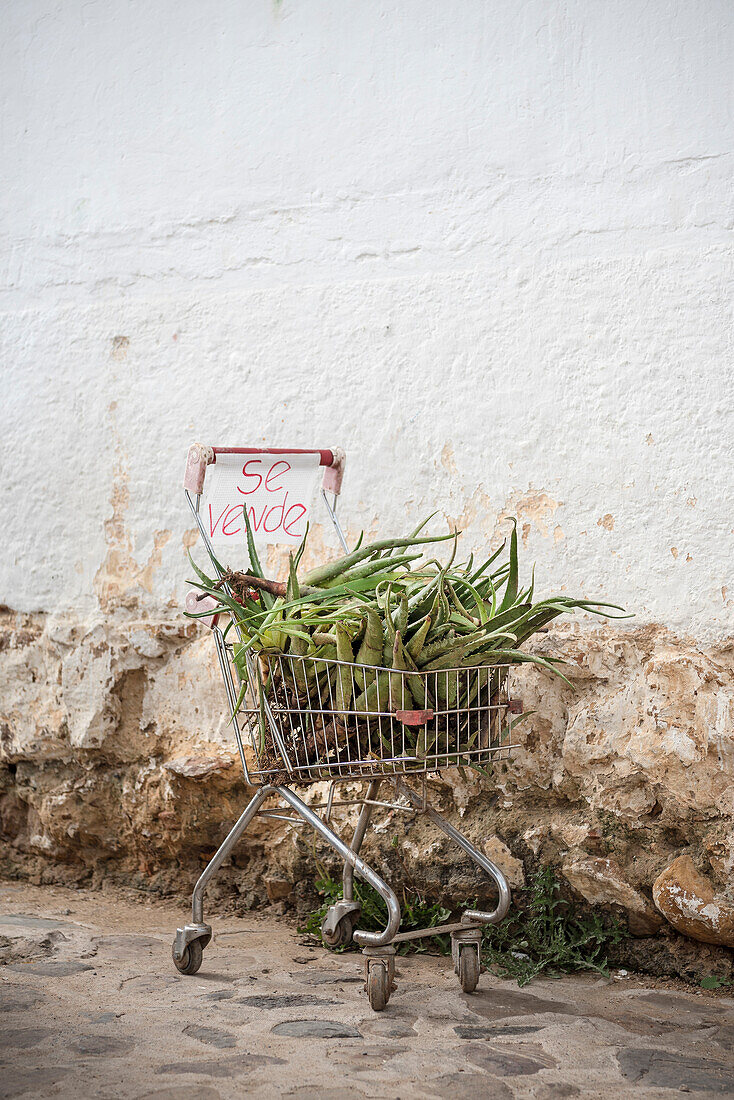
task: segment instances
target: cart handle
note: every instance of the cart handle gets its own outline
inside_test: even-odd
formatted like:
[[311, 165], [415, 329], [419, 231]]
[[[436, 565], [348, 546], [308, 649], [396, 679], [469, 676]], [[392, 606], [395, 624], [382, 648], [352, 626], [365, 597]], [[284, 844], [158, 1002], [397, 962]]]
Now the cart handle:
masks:
[[289, 454], [319, 454], [319, 465], [324, 467], [323, 489], [337, 496], [340, 492], [342, 483], [346, 456], [341, 448], [321, 449], [283, 448], [238, 448], [212, 447], [194, 443], [189, 447], [183, 488], [197, 495], [202, 494], [207, 466], [216, 462], [217, 455], [235, 454], [250, 455], [266, 454], [270, 455]]

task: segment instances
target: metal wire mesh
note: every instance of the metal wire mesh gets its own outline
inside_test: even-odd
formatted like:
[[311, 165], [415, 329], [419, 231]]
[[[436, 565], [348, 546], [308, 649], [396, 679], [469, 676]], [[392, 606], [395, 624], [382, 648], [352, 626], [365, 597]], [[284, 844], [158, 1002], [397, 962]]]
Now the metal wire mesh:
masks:
[[[513, 665], [498, 665], [419, 672], [383, 669], [326, 659], [277, 653], [246, 658], [249, 688], [236, 720], [247, 724], [258, 767], [250, 773], [267, 780], [284, 776], [306, 783], [324, 780], [427, 773], [458, 765], [481, 769], [510, 756], [513, 719], [511, 712], [510, 691]], [[234, 647], [227, 645], [233, 685], [239, 691]]]

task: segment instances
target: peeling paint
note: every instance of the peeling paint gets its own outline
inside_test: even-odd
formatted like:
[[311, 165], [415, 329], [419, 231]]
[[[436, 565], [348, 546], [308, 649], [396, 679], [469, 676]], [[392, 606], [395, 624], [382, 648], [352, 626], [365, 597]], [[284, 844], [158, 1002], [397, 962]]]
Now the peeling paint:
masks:
[[128, 472], [118, 460], [110, 502], [113, 513], [104, 523], [107, 552], [94, 577], [94, 587], [101, 609], [107, 613], [118, 608], [132, 609], [138, 606], [141, 588], [148, 593], [152, 592], [155, 571], [160, 567], [163, 549], [171, 537], [171, 532], [167, 530], [154, 531], [153, 548], [144, 564], [140, 566], [133, 556], [132, 539], [125, 525], [125, 517], [130, 501]]
[[527, 526], [527, 535], [523, 534], [523, 541], [527, 542], [532, 527], [544, 538], [549, 538], [549, 533], [547, 521], [562, 504], [552, 498], [545, 492], [530, 489], [526, 491], [516, 491], [510, 494], [506, 500], [504, 506], [497, 519], [497, 528], [512, 516], [527, 522], [523, 525], [523, 532]]
[[[476, 524], [483, 531], [487, 531], [491, 536], [491, 543], [493, 547], [500, 544], [504, 536], [504, 531], [500, 529], [500, 521], [496, 519], [496, 513], [488, 493], [481, 487], [476, 487], [470, 495], [466, 495], [462, 511], [453, 518], [453, 527], [458, 530], [464, 531]], [[452, 517], [449, 513], [445, 512], [447, 520], [451, 525]]]
[[118, 335], [112, 338], [111, 357], [118, 361], [122, 361], [127, 357], [130, 341], [127, 336]]
[[441, 464], [443, 468], [453, 475], [457, 475], [458, 471], [454, 457], [454, 453], [452, 445], [447, 442], [444, 446], [441, 453]]

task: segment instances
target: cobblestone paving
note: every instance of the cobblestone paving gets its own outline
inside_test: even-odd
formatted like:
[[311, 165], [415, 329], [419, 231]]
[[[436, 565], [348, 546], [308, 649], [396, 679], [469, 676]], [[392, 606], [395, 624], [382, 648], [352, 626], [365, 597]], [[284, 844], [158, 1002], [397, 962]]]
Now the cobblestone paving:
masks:
[[363, 991], [359, 955], [333, 955], [309, 947], [290, 926], [253, 919], [214, 918], [215, 938], [196, 977], [177, 974], [169, 957], [173, 932], [186, 913], [170, 905], [143, 905], [105, 895], [9, 883], [0, 890], [0, 1046], [4, 1068], [0, 1078], [0, 1099], [23, 1096], [157, 1100], [227, 1100], [245, 1095], [320, 1100], [354, 1097], [560, 1100], [569, 1097], [668, 1098], [683, 1091], [706, 1097], [734, 1096], [734, 1000], [643, 987], [637, 980], [609, 981], [586, 977], [539, 981], [524, 989], [483, 975], [478, 993], [463, 995], [448, 960], [420, 956], [398, 961], [398, 987], [383, 1014], [372, 1014]]

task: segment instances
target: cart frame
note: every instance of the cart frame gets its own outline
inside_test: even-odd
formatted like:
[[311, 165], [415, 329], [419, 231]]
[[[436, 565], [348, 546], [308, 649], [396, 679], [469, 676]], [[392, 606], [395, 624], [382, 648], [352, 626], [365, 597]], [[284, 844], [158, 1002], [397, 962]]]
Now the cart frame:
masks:
[[[354, 713], [325, 707], [314, 708], [310, 696], [296, 707], [272, 707], [267, 699], [255, 700], [244, 713], [249, 717], [251, 741], [258, 767], [248, 766], [231, 649], [220, 623], [223, 613], [201, 614], [218, 606], [211, 597], [197, 597], [192, 591], [187, 598], [187, 610], [195, 610], [212, 632], [245, 781], [257, 790], [201, 875], [193, 890], [190, 922], [178, 929], [173, 945], [173, 961], [180, 973], [195, 974], [201, 965], [204, 949], [212, 939], [212, 928], [204, 919], [204, 897], [210, 881], [231, 853], [255, 816], [274, 818], [310, 828], [324, 839], [343, 861], [343, 898], [330, 907], [321, 927], [323, 941], [332, 948], [354, 942], [361, 947], [365, 962], [365, 987], [373, 1010], [383, 1010], [394, 987], [396, 944], [436, 934], [451, 934], [453, 964], [465, 993], [475, 990], [480, 976], [482, 926], [498, 924], [507, 914], [512, 896], [504, 873], [427, 801], [427, 775], [454, 760], [449, 743], [449, 717], [454, 711], [397, 711], [408, 725], [437, 724], [442, 716], [446, 723], [446, 753], [437, 751], [423, 759], [394, 753], [389, 759], [343, 760], [337, 748], [337, 766], [324, 760], [300, 769], [285, 745], [284, 727], [312, 711], [347, 721]], [[497, 887], [498, 900], [492, 911], [466, 910], [457, 921], [400, 933], [400, 906], [395, 892], [359, 854], [375, 807], [386, 807], [424, 815], [475, 862]], [[340, 449], [311, 450], [254, 448], [213, 448], [195, 444], [189, 449], [184, 486], [186, 499], [217, 575], [222, 576], [214, 549], [199, 512], [207, 467], [216, 461], [216, 454], [320, 454], [319, 463], [325, 470], [321, 496], [342, 548], [348, 553], [347, 543], [335, 511], [346, 461]], [[506, 694], [502, 702], [486, 688], [486, 702], [474, 708], [483, 743], [469, 754], [481, 763], [508, 754], [513, 746], [501, 736], [493, 742], [486, 732], [503, 712], [516, 713], [520, 706]], [[357, 928], [361, 909], [354, 892], [355, 873], [377, 891], [387, 907], [387, 920], [383, 931], [373, 932]], [[286, 765], [286, 781], [275, 781], [260, 761], [253, 717], [265, 706], [267, 725]], [[358, 805], [361, 810], [349, 845], [330, 826], [334, 806]], [[331, 781], [326, 804], [309, 806], [291, 787], [309, 785], [327, 778]], [[338, 784], [366, 781], [366, 791], [359, 797], [336, 799]], [[378, 798], [384, 783], [392, 785], [394, 798], [388, 802]], [[257, 684], [258, 670], [248, 653], [250, 684]], [[423, 780], [420, 793], [407, 780], [408, 774]], [[239, 641], [242, 636], [233, 615], [230, 623]], [[381, 722], [384, 714], [371, 712], [368, 717]], [[470, 721], [471, 717], [457, 714], [456, 723]], [[407, 708], [405, 681], [400, 702]], [[231, 595], [225, 581], [221, 586]]]

